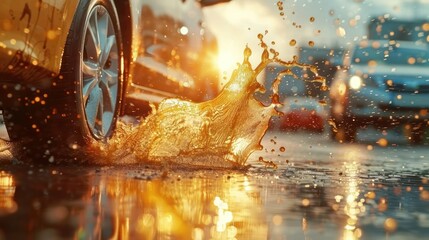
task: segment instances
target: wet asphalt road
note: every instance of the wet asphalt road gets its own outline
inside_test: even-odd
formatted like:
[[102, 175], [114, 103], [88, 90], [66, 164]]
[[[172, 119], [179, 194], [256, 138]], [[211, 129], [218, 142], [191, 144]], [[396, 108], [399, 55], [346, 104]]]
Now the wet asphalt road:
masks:
[[[251, 166], [248, 170], [209, 169], [198, 169], [180, 166], [164, 166], [144, 164], [121, 166], [33, 166], [13, 165], [4, 159], [0, 167], [0, 239], [319, 239], [429, 239], [429, 146], [409, 146], [402, 137], [361, 132], [359, 144], [340, 144], [329, 140], [327, 133], [317, 134], [303, 132], [293, 133], [270, 131], [263, 140], [264, 150], [254, 153], [248, 161]], [[258, 161], [260, 157], [277, 165], [277, 169], [269, 167]], [[388, 139], [387, 147], [379, 147], [380, 138]]]

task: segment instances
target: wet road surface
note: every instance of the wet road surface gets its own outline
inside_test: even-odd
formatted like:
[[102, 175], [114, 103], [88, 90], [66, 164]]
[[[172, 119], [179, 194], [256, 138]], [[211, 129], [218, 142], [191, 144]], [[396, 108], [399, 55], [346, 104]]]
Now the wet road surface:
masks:
[[[376, 143], [379, 136], [363, 135], [359, 144], [341, 144], [330, 141], [326, 134], [270, 132], [264, 137], [264, 150], [253, 154], [247, 163], [252, 166], [247, 170], [199, 169], [180, 166], [157, 166], [145, 164], [121, 166], [53, 166], [48, 167], [13, 165], [4, 160], [0, 168], [0, 239], [347, 239], [427, 239], [429, 235], [429, 151], [427, 146], [410, 146], [400, 139], [389, 143], [387, 147], [381, 147]], [[277, 164], [277, 169], [269, 167], [258, 161], [259, 157]]]

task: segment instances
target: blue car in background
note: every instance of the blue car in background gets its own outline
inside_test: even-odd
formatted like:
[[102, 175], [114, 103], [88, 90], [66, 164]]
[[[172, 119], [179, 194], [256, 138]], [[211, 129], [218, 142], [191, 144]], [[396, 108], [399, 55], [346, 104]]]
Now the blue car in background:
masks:
[[330, 117], [333, 122], [331, 129], [331, 138], [345, 142], [352, 142], [356, 140], [357, 129], [372, 125], [380, 129], [384, 129], [406, 123], [410, 125], [411, 133], [409, 137], [412, 143], [421, 143], [426, 129], [428, 128], [429, 111], [429, 50], [428, 45], [420, 42], [414, 42], [390, 40], [364, 40], [355, 46], [350, 52], [345, 54], [345, 63], [342, 69], [337, 71], [330, 88]]

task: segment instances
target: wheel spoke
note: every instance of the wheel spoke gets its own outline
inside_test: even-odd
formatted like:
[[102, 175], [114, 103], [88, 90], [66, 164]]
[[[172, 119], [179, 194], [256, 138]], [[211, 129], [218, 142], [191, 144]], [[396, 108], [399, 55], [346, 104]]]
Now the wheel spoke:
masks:
[[[99, 44], [100, 50], [100, 56], [99, 61], [100, 59], [101, 61], [104, 52], [108, 43], [108, 29], [110, 18], [106, 11], [94, 11], [96, 12], [97, 24], [97, 28], [98, 32], [97, 32], [100, 45]], [[102, 62], [100, 61], [100, 66], [102, 66], [105, 64], [101, 64]], [[108, 55], [104, 57], [106, 60]]]
[[98, 106], [97, 118], [96, 123], [96, 128], [94, 132], [97, 132], [99, 135], [101, 132], [102, 136], [105, 136], [105, 132], [103, 131], [103, 127], [104, 117], [103, 119], [104, 113], [104, 96], [102, 93], [100, 99]]
[[103, 77], [102, 79], [106, 85], [110, 87], [118, 84], [118, 73], [117, 71], [113, 71], [108, 69], [103, 69], [102, 72]]
[[116, 97], [117, 87], [116, 85], [112, 86], [107, 86], [104, 82], [101, 84], [100, 85], [103, 92], [103, 99], [104, 109], [113, 112], [115, 108], [117, 96]]
[[84, 59], [82, 66], [82, 72], [84, 75], [84, 77], [96, 77], [97, 75], [97, 68], [98, 68], [97, 64], [91, 61], [85, 61]]
[[101, 120], [99, 118], [100, 114], [100, 105], [102, 105], [102, 91], [99, 87], [95, 87], [90, 93], [87, 102], [86, 101], [85, 111], [88, 123], [92, 131], [95, 133], [96, 128], [97, 124], [98, 126], [97, 121]]
[[100, 112], [100, 121], [101, 131], [103, 135], [107, 133], [111, 127], [116, 106], [117, 92], [117, 85], [110, 87], [105, 84], [105, 81], [101, 81], [100, 84], [100, 88], [102, 92], [102, 98], [100, 104], [101, 107]]
[[100, 55], [99, 62], [100, 66], [105, 66], [105, 65], [110, 54], [113, 46], [116, 45], [116, 39], [114, 35], [112, 35], [108, 37], [106, 41], [106, 44], [103, 46], [102, 47]]
[[93, 29], [89, 26], [86, 32], [86, 36], [84, 50], [84, 59], [89, 60], [96, 62], [99, 60], [98, 57], [98, 48], [96, 36]]
[[[98, 57], [100, 50], [100, 46], [99, 29], [97, 15], [96, 13], [93, 13], [91, 17], [90, 17], [88, 29], [93, 43], [96, 48], [96, 53], [97, 57]], [[97, 59], [99, 58], [95, 59], [93, 60], [99, 60]]]
[[106, 135], [110, 129], [113, 121], [113, 112], [109, 111], [107, 111], [103, 112], [102, 132], [104, 136], [105, 135]]
[[90, 95], [97, 85], [97, 79], [95, 78], [89, 78], [84, 80], [84, 84], [82, 92], [84, 102], [86, 102], [88, 99]]
[[83, 61], [82, 65], [83, 81], [82, 93], [84, 102], [86, 102], [90, 93], [92, 92], [98, 81], [97, 78], [97, 64], [91, 61]]

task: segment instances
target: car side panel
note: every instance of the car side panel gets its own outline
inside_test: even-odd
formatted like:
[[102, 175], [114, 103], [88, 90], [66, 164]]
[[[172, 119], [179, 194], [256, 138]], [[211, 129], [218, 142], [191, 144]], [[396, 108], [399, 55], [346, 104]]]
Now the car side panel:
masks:
[[73, 19], [74, 13], [79, 1], [53, 0], [28, 1], [20, 0], [3, 0], [0, 10], [0, 73], [16, 75], [25, 65], [25, 69], [34, 67], [36, 69], [44, 69], [57, 75], [60, 71], [62, 56], [69, 28]]

